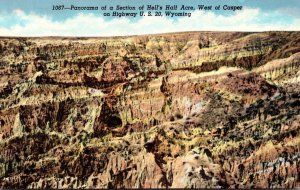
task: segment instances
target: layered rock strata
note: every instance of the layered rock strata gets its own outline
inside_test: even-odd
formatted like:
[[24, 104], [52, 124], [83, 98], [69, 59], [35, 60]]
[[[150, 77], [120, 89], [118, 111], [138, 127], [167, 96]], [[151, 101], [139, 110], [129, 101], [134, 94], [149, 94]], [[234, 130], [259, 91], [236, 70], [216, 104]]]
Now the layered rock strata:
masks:
[[182, 33], [142, 36], [99, 38], [0, 38], [0, 188], [219, 188], [293, 188], [300, 187], [300, 137], [299, 132], [300, 114], [300, 70], [300, 32], [290, 32], [238, 33], [234, 32], [190, 32]]

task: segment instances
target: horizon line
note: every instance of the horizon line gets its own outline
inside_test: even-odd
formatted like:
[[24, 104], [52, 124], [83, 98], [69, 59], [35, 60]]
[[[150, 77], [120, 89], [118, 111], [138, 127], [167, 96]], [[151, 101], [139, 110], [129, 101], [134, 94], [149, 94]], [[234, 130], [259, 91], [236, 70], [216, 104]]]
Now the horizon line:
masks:
[[62, 35], [55, 35], [51, 36], [47, 35], [35, 36], [17, 36], [19, 35], [13, 36], [2, 36], [0, 33], [0, 39], [3, 38], [117, 38], [130, 37], [149, 36], [163, 35], [172, 34], [176, 34], [195, 33], [258, 33], [277, 32], [300, 32], [300, 30], [274, 30], [254, 31], [233, 31], [227, 30], [229, 31], [223, 30], [214, 30], [216, 31], [210, 30], [194, 30], [196, 31], [190, 30], [192, 31], [188, 31], [168, 32], [156, 33], [129, 35], [104, 36], [98, 35], [100, 36], [74, 36], [70, 35], [66, 36]]

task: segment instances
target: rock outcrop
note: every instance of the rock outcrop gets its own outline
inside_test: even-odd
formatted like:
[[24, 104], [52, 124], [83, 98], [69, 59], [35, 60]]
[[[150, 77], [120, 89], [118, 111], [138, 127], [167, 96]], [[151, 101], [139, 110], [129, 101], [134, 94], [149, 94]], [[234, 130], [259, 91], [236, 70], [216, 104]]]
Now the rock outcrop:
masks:
[[190, 32], [158, 35], [104, 38], [0, 38], [0, 188], [293, 188], [300, 187], [300, 114], [300, 32], [265, 32], [261, 33], [213, 32]]

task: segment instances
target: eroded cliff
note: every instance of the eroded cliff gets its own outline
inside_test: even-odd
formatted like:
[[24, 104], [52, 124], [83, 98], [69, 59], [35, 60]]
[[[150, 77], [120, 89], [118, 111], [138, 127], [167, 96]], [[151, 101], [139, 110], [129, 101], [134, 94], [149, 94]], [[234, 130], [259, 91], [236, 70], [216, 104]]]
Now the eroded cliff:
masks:
[[300, 103], [299, 86], [300, 32], [237, 33], [233, 32], [194, 32], [157, 35], [107, 38], [0, 38], [0, 188], [128, 188], [137, 187], [149, 188], [204, 187], [259, 188], [291, 188], [300, 187], [299, 171], [300, 149], [299, 121]]

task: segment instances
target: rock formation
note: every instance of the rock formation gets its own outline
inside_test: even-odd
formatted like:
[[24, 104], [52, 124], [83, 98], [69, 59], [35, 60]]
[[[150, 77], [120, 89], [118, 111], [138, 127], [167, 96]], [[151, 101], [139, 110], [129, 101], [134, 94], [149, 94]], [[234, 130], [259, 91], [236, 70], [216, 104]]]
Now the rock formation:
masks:
[[261, 33], [213, 32], [189, 32], [157, 35], [103, 38], [61, 38], [57, 37], [39, 38], [0, 38], [0, 188], [210, 188], [300, 188], [300, 92], [300, 32], [265, 32]]

